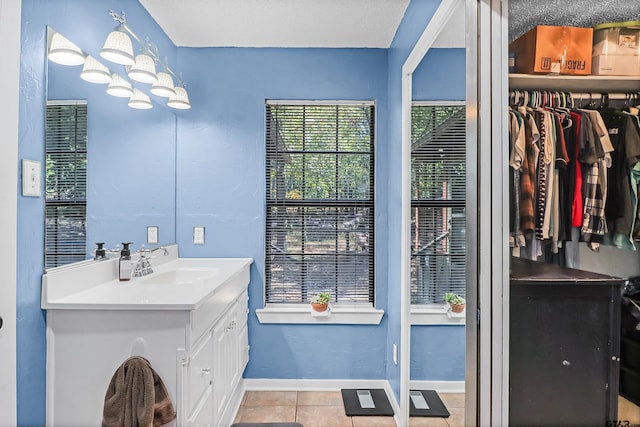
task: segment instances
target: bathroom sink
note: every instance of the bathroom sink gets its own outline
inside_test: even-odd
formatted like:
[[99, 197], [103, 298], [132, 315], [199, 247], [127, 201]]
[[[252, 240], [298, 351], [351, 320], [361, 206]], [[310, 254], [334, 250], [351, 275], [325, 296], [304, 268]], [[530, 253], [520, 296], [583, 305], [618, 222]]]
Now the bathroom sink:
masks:
[[216, 316], [217, 309], [239, 295], [249, 282], [252, 258], [178, 258], [177, 244], [166, 246], [170, 255], [157, 255], [149, 259], [154, 272], [142, 277], [133, 277], [128, 281], [118, 281], [117, 276], [117, 258], [100, 261], [87, 261], [49, 272], [43, 276], [42, 297], [42, 309], [78, 309], [131, 310], [195, 310], [201, 306], [207, 306], [206, 312]]
[[143, 283], [163, 285], [169, 285], [173, 284], [178, 285], [186, 285], [204, 281], [216, 275], [220, 270], [216, 268], [201, 268], [179, 267], [174, 269], [161, 272], [156, 272], [144, 277], [134, 279], [136, 282]]

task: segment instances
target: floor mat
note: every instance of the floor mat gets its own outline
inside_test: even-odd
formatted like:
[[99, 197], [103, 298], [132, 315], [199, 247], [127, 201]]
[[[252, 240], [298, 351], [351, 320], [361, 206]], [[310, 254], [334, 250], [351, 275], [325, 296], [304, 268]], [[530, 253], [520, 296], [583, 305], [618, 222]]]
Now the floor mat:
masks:
[[[450, 413], [435, 390], [410, 390], [410, 417], [449, 417]], [[418, 400], [418, 409], [414, 403], [414, 400]], [[425, 402], [421, 402], [420, 395], [421, 395]], [[423, 406], [426, 401], [426, 408]]]
[[[388, 399], [384, 389], [342, 389], [341, 391], [346, 415], [349, 416], [394, 416], [394, 411]], [[357, 396], [359, 391], [365, 396], [363, 400]], [[374, 406], [372, 407], [362, 407], [361, 400], [370, 404], [365, 403], [364, 406]]]

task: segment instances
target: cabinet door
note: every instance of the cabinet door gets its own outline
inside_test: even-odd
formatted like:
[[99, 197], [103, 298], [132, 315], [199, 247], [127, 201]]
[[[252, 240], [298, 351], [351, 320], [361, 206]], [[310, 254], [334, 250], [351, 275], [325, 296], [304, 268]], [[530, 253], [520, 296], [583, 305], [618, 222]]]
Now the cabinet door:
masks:
[[232, 356], [232, 350], [229, 337], [231, 333], [230, 316], [226, 315], [221, 320], [213, 329], [213, 393], [214, 419], [217, 421], [222, 415], [229, 397], [232, 374], [229, 369], [230, 359]]
[[238, 371], [238, 377], [241, 377], [243, 372], [247, 365], [249, 360], [248, 329], [246, 325], [239, 331], [239, 361], [240, 363]]
[[205, 398], [205, 393], [212, 383], [213, 342], [211, 333], [210, 331], [204, 335], [196, 345], [190, 357], [188, 367], [188, 414], [191, 414], [199, 403]]
[[208, 386], [200, 401], [189, 418], [187, 423], [188, 427], [210, 427], [214, 426], [213, 420], [212, 386]]
[[583, 426], [604, 426], [611, 420], [610, 407], [612, 395], [617, 394], [617, 376], [612, 374], [613, 341], [612, 328], [615, 318], [611, 287], [604, 285], [540, 285], [511, 286], [510, 352], [510, 425], [517, 427], [576, 425]]

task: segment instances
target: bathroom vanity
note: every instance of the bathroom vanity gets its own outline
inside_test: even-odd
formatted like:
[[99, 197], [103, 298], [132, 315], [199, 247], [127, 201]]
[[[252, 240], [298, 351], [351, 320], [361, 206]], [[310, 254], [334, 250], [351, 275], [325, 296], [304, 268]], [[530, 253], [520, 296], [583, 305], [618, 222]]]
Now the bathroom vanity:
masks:
[[117, 259], [84, 262], [56, 269], [43, 276], [42, 305], [47, 317], [47, 382], [46, 387], [47, 425], [84, 426], [101, 424], [105, 392], [116, 369], [130, 356], [144, 356], [165, 384], [177, 413], [176, 426], [229, 426], [241, 398], [240, 382], [249, 357], [247, 325], [250, 258], [179, 258], [177, 246], [168, 246], [168, 256], [158, 255], [151, 260], [154, 272], [146, 276], [124, 281], [117, 281]]

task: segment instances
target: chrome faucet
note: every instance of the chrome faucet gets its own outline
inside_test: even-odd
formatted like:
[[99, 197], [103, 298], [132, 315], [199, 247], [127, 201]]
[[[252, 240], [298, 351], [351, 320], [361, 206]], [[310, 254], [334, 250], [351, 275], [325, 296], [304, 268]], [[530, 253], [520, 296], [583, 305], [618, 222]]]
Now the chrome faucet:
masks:
[[153, 249], [145, 249], [143, 244], [140, 250], [140, 257], [135, 266], [133, 273], [133, 277], [142, 277], [147, 275], [153, 273], [153, 269], [150, 262], [150, 254], [161, 249], [166, 257], [169, 255], [169, 251], [165, 247], [161, 246], [157, 247]]

